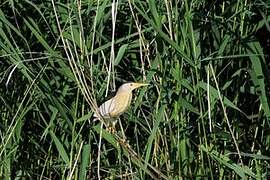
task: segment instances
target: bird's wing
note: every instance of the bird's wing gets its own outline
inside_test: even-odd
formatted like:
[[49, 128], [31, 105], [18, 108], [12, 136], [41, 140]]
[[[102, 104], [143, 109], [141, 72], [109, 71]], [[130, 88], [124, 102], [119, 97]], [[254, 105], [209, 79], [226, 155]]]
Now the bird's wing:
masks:
[[[129, 106], [131, 102], [132, 94], [130, 93], [121, 93], [110, 99], [101, 105], [99, 108], [100, 115], [105, 119], [111, 118], [115, 118], [121, 115]], [[95, 115], [93, 116], [98, 118], [97, 114], [93, 114]]]
[[[99, 112], [102, 117], [106, 119], [106, 118], [110, 118], [110, 112], [113, 111], [111, 110], [115, 108], [115, 103], [113, 103], [114, 99], [113, 101], [114, 98], [112, 98], [108, 100], [102, 104], [99, 108]], [[96, 117], [98, 117], [96, 113], [93, 115]]]

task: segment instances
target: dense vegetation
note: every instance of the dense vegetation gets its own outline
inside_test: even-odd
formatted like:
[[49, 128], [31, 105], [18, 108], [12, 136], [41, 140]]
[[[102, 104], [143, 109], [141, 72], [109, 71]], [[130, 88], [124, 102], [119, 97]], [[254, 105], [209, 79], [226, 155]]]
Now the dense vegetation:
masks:
[[[229, 179], [270, 179], [270, 106], [269, 102], [270, 92], [269, 46], [270, 38], [270, 1], [248, 0], [217, 1], [137, 0], [98, 0], [52, 1], [6, 0], [0, 4], [0, 132], [1, 139], [0, 152], [0, 179], [106, 179]], [[120, 117], [115, 134], [109, 133], [99, 121], [93, 121], [93, 111], [120, 85], [125, 81], [147, 82], [150, 86], [136, 90], [131, 106], [127, 112]]]

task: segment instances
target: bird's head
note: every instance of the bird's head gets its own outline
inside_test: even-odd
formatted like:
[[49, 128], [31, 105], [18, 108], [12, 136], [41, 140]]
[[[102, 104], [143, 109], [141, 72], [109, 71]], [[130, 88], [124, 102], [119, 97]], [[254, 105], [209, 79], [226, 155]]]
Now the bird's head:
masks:
[[129, 82], [130, 83], [125, 83], [119, 87], [118, 91], [117, 92], [117, 93], [122, 92], [131, 92], [133, 90], [142, 86], [146, 86], [150, 84], [141, 83]]

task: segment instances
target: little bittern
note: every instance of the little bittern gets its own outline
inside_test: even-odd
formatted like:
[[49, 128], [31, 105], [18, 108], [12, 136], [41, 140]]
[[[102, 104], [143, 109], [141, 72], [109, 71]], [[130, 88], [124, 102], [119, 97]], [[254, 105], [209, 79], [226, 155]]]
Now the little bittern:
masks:
[[[118, 117], [126, 111], [129, 106], [131, 102], [132, 96], [132, 91], [137, 88], [148, 85], [149, 84], [129, 82], [131, 83], [125, 83], [119, 87], [115, 96], [102, 104], [99, 108], [99, 113], [102, 118], [106, 120], [107, 119], [116, 118]], [[97, 114], [95, 112], [94, 117], [99, 118]]]

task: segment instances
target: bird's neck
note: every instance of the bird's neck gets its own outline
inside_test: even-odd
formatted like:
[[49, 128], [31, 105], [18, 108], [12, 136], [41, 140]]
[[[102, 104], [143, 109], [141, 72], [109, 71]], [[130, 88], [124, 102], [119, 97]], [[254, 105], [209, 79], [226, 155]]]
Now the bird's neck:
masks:
[[128, 91], [120, 91], [119, 93], [119, 91], [115, 94], [118, 95], [124, 95], [122, 96], [128, 95], [132, 95], [132, 92]]
[[118, 96], [127, 100], [128, 104], [130, 104], [132, 97], [132, 91], [124, 91], [126, 92], [120, 91], [122, 92], [117, 92], [116, 96]]

